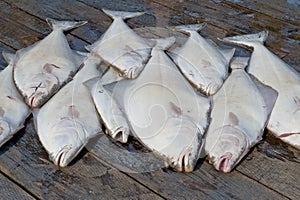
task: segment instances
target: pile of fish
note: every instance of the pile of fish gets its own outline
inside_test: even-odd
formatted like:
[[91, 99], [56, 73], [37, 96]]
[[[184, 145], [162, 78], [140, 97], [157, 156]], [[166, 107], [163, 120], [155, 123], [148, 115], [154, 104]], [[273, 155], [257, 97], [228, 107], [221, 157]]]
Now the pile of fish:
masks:
[[71, 49], [63, 32], [83, 25], [87, 22], [58, 21], [46, 19], [53, 31], [42, 40], [13, 54], [2, 53], [8, 65], [0, 74], [0, 145], [2, 145], [21, 129], [27, 117], [33, 113], [35, 126], [40, 141], [49, 154], [49, 158], [60, 167], [66, 167], [82, 149], [102, 131], [102, 124], [105, 128], [105, 133], [121, 143], [126, 143], [130, 134], [163, 160], [165, 164], [179, 171], [189, 172], [193, 170], [198, 160], [207, 156], [216, 169], [223, 172], [230, 172], [258, 141], [261, 141], [265, 127], [277, 137], [300, 150], [300, 77], [299, 73], [267, 49], [263, 44], [268, 35], [267, 31], [258, 33], [218, 39], [222, 42], [254, 48], [251, 57], [233, 57], [236, 49], [221, 49], [214, 43], [204, 38], [198, 33], [206, 24], [199, 24], [179, 26], [171, 28], [188, 36], [186, 42], [177, 48], [171, 48], [177, 39], [173, 37], [154, 39], [147, 39], [140, 36], [125, 23], [125, 19], [142, 15], [144, 13], [102, 10], [114, 20], [111, 25], [98, 41], [87, 47], [88, 53], [78, 52]]

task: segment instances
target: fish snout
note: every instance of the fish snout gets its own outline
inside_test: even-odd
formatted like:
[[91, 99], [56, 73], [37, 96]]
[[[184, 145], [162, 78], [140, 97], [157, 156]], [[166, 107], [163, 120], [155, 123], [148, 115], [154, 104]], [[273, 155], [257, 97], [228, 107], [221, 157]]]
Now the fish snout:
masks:
[[9, 124], [5, 121], [6, 120], [0, 119], [0, 145], [2, 141], [2, 140], [6, 139], [6, 137], [10, 134], [11, 130]]
[[122, 143], [127, 143], [129, 135], [129, 130], [127, 128], [123, 127], [119, 127], [111, 133], [111, 137], [117, 141], [121, 142]]
[[28, 98], [26, 98], [26, 103], [32, 108], [38, 108], [40, 106], [43, 99], [43, 95], [44, 96], [42, 92], [37, 92], [33, 94]]
[[210, 82], [207, 86], [205, 90], [205, 94], [208, 95], [212, 95], [216, 93], [222, 85], [223, 83], [223, 81], [219, 79], [215, 79], [217, 80], [212, 80], [212, 82]]
[[54, 153], [50, 154], [50, 158], [54, 163], [56, 165], [60, 167], [66, 167], [69, 163], [71, 161], [69, 153], [72, 149], [72, 146], [70, 145], [65, 145], [63, 148], [56, 153]]
[[230, 160], [232, 157], [232, 153], [228, 152], [227, 152], [219, 158], [215, 163], [215, 168], [219, 171], [226, 173], [230, 172], [233, 166], [230, 162]]
[[134, 67], [130, 67], [128, 70], [124, 70], [124, 76], [128, 79], [133, 79], [137, 78], [143, 69], [143, 67], [141, 66], [132, 66]]
[[190, 147], [188, 148], [186, 148], [180, 155], [177, 161], [176, 162], [172, 162], [172, 165], [170, 166], [174, 167], [175, 170], [181, 172], [191, 172], [193, 171], [196, 164], [198, 158], [197, 157], [195, 153], [193, 153], [193, 149]]

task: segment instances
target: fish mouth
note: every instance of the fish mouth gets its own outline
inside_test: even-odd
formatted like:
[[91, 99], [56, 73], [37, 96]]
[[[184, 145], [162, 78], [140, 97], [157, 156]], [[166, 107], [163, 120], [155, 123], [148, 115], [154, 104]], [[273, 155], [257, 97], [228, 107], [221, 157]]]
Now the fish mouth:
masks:
[[174, 162], [172, 162], [173, 167], [178, 171], [181, 172], [192, 172], [194, 169], [195, 164], [197, 160], [192, 157], [193, 155], [192, 153], [193, 151], [191, 147], [188, 147], [180, 154], [179, 158], [176, 163]]
[[41, 103], [40, 104], [43, 94], [42, 92], [38, 92], [33, 94], [28, 98], [27, 103], [31, 108], [35, 108], [39, 107]]
[[121, 142], [122, 143], [127, 143], [129, 134], [127, 128], [122, 127], [118, 127], [115, 131], [112, 132], [111, 137], [117, 141]]
[[53, 157], [54, 164], [60, 167], [65, 167], [69, 164], [69, 160], [70, 160], [68, 156], [69, 153], [72, 148], [72, 146], [71, 145], [67, 145], [65, 146], [54, 156]]
[[232, 157], [232, 153], [228, 152], [225, 153], [225, 154], [220, 157], [215, 165], [215, 168], [219, 171], [226, 173], [230, 172], [231, 168], [231, 165], [230, 167], [229, 162]]

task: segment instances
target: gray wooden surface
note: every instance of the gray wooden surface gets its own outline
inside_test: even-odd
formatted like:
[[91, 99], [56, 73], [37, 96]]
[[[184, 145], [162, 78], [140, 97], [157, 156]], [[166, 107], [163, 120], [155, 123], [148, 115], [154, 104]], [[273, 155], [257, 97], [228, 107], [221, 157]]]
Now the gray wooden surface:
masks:
[[[26, 127], [0, 149], [0, 199], [177, 199], [300, 199], [300, 152], [289, 147], [267, 134], [265, 140], [256, 146], [247, 156], [240, 165], [229, 174], [223, 174], [218, 172], [204, 160], [199, 161], [195, 171], [191, 173], [178, 173], [168, 169], [160, 169], [161, 163], [135, 141], [127, 145], [122, 145], [113, 143], [102, 135], [91, 151], [85, 150], [67, 167], [61, 169], [54, 166], [49, 160], [47, 154], [41, 145], [33, 128], [32, 118], [26, 121]], [[146, 11], [145, 15], [128, 21], [130, 27], [148, 30], [146, 27], [174, 25], [207, 22], [208, 26], [200, 34], [215, 41], [217, 37], [246, 33], [252, 33], [266, 29], [270, 31], [270, 35], [265, 45], [299, 71], [300, 69], [300, 6], [283, 0], [271, 1], [232, 1], [213, 0], [203, 1], [183, 0], [179, 1], [163, 0], [155, 0], [151, 1], [143, 0], [104, 1], [81, 0], [77, 1], [69, 0], [60, 1], [32, 0], [1, 0], [0, 5], [0, 50], [13, 51], [23, 48], [41, 39], [51, 31], [44, 19], [48, 17], [57, 19], [80, 20], [89, 20], [88, 24], [70, 32], [67, 37], [73, 49], [84, 51], [84, 46], [97, 40], [110, 24], [112, 20], [99, 9], [104, 8], [116, 10], [137, 11]], [[248, 51], [238, 49], [238, 54], [250, 55]], [[0, 69], [5, 68], [5, 62], [1, 56], [0, 61]], [[129, 171], [127, 167], [135, 170], [140, 164], [140, 171]], [[158, 164], [149, 167], [147, 162]]]

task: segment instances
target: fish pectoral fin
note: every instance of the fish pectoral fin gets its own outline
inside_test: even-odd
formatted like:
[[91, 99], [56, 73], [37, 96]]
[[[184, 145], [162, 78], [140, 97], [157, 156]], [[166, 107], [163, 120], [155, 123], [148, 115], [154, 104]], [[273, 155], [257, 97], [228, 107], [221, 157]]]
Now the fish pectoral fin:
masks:
[[16, 54], [12, 53], [6, 51], [3, 51], [2, 53], [3, 57], [7, 64], [8, 64], [12, 63], [15, 57], [15, 55]]

